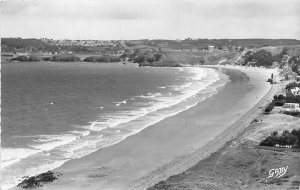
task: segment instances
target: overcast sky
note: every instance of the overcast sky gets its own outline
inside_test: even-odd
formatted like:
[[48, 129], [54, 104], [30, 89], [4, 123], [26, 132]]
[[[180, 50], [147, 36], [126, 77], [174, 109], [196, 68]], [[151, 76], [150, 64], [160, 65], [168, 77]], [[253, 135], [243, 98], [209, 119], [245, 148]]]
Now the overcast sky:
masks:
[[300, 0], [7, 0], [1, 2], [1, 33], [3, 37], [44, 38], [42, 37], [57, 39], [96, 39], [100, 40], [117, 39], [183, 39], [188, 37], [197, 38], [285, 38], [300, 39]]

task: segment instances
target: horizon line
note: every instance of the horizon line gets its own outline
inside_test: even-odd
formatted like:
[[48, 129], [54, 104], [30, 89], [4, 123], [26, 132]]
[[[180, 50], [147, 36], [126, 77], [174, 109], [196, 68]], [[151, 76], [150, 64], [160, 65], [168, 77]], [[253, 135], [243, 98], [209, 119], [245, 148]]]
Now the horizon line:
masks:
[[181, 40], [185, 40], [189, 38], [193, 40], [231, 40], [251, 40], [256, 39], [261, 40], [265, 39], [270, 40], [296, 40], [300, 41], [300, 39], [294, 38], [264, 38], [260, 37], [246, 38], [197, 38], [187, 37], [184, 39], [177, 38], [177, 39], [159, 38], [151, 38], [153, 39], [148, 38], [130, 39], [76, 39], [64, 38], [58, 39], [58, 38], [40, 37], [41, 38], [35, 37], [13, 37], [1, 36], [1, 39], [6, 38], [11, 38], [30, 39], [43, 39], [60, 40], [89, 40], [108, 41], [113, 41], [111, 40], [118, 41], [125, 41], [144, 40], [168, 40], [172, 41]]

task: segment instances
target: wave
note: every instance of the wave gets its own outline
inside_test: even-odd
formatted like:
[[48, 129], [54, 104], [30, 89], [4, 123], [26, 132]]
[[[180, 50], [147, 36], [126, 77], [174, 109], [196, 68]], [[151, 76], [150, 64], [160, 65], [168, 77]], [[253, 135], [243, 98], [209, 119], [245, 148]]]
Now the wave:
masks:
[[31, 144], [30, 146], [37, 150], [48, 151], [53, 149], [56, 147], [58, 147], [71, 142], [74, 141], [80, 137], [78, 135], [70, 134], [66, 134], [62, 135], [41, 135], [36, 137], [39, 139], [34, 139], [33, 141], [38, 143], [36, 144]]
[[19, 161], [23, 158], [27, 157], [34, 154], [38, 152], [38, 150], [25, 148], [1, 148], [1, 168], [4, 168], [10, 165]]
[[86, 130], [87, 131], [83, 131], [73, 130], [75, 131], [70, 131], [70, 133], [81, 134], [79, 135], [86, 136], [90, 134], [90, 131]]
[[[16, 170], [21, 172], [13, 177], [15, 179], [7, 179], [4, 175], [4, 181], [9, 181], [9, 184], [17, 184], [11, 181], [26, 175], [34, 175], [39, 173], [59, 166], [68, 160], [84, 156], [104, 147], [111, 146], [121, 141], [130, 136], [138, 133], [144, 129], [166, 118], [177, 114], [194, 106], [217, 92], [217, 88], [225, 84], [227, 80], [221, 80], [216, 71], [212, 69], [192, 68], [184, 68], [185, 72], [190, 73], [185, 84], [169, 86], [170, 91], [166, 93], [158, 92], [149, 93], [131, 98], [137, 107], [133, 110], [117, 111], [113, 113], [103, 113], [99, 114], [99, 118], [86, 126], [76, 127], [79, 130], [73, 130], [61, 135], [44, 135], [36, 136], [31, 145], [32, 149], [26, 150], [23, 157], [19, 156], [14, 157], [20, 159], [7, 166], [4, 174], [10, 170]], [[127, 99], [120, 102], [114, 102], [116, 107], [127, 103]], [[147, 101], [141, 105], [139, 99]], [[32, 160], [36, 161], [37, 165], [32, 165]], [[16, 150], [7, 150], [13, 152]]]
[[120, 102], [113, 102], [116, 104], [114, 105], [118, 107], [122, 104], [126, 104], [127, 102], [127, 100], [124, 100]]
[[145, 95], [135, 96], [138, 98], [142, 98], [151, 99], [162, 96], [162, 94], [160, 93], [148, 93]]

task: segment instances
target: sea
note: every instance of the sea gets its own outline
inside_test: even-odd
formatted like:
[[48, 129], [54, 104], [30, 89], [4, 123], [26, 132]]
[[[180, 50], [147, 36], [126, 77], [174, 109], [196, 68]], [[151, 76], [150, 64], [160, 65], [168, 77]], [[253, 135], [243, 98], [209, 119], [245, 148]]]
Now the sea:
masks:
[[32, 176], [58, 167], [67, 161], [85, 156], [99, 149], [113, 145], [168, 117], [173, 116], [196, 105], [196, 104], [217, 93], [218, 88], [224, 85], [230, 80], [218, 70], [208, 68], [192, 67], [139, 67], [135, 64], [105, 63], [62, 62], [58, 63], [50, 62], [19, 62], [2, 64], [2, 97], [1, 166], [1, 181], [2, 189], [7, 189], [20, 183], [25, 176]]

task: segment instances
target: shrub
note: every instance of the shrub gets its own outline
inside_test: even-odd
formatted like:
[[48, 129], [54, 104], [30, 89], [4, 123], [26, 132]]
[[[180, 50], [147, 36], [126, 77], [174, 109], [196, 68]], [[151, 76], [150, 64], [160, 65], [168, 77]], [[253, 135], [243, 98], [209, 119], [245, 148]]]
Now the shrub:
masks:
[[273, 98], [274, 106], [283, 106], [285, 104], [286, 98], [284, 95], [281, 94], [277, 96], [275, 95]]
[[23, 55], [10, 59], [13, 61], [28, 61], [28, 57], [24, 55]]
[[265, 108], [265, 112], [268, 113], [272, 111], [274, 107], [275, 103], [273, 102], [272, 102]]
[[41, 59], [44, 61], [51, 61], [51, 57], [45, 57]]
[[80, 58], [79, 58], [72, 54], [63, 54], [59, 55], [56, 55], [52, 57], [51, 61], [58, 62], [73, 62], [80, 61]]
[[262, 141], [261, 141], [259, 145], [262, 146], [275, 146], [278, 142], [278, 137], [270, 136], [267, 137], [267, 138]]
[[298, 148], [300, 148], [300, 129], [296, 130], [297, 129], [293, 129], [291, 133], [292, 134], [297, 137], [298, 140], [297, 143], [296, 142]]
[[10, 59], [13, 61], [41, 61], [41, 58], [37, 56], [33, 55], [28, 56], [24, 55], [23, 55]]
[[295, 129], [290, 132], [286, 130], [280, 135], [282, 136], [278, 136], [278, 132], [276, 131], [275, 131], [269, 136], [265, 138], [267, 139], [262, 140], [259, 145], [264, 146], [274, 146], [277, 144], [282, 146], [289, 145], [295, 146], [296, 148], [300, 148], [300, 128], [299, 130], [295, 130]]
[[82, 60], [85, 62], [119, 62], [121, 61], [120, 57], [112, 56], [108, 55], [105, 55], [101, 56], [91, 56], [84, 59]]

